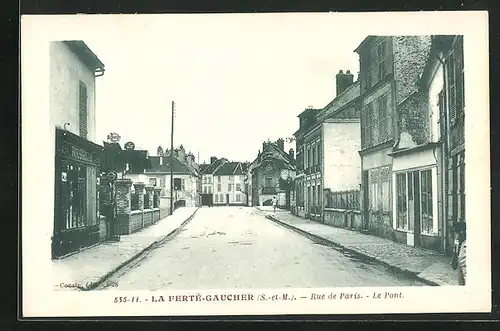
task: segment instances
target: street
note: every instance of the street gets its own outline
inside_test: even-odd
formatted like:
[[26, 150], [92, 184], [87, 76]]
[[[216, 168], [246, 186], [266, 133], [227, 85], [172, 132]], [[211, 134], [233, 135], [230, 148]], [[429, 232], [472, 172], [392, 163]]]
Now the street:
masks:
[[360, 286], [400, 286], [425, 285], [417, 281], [392, 273], [382, 266], [359, 260], [327, 246], [317, 244], [301, 235], [280, 226], [265, 218], [262, 212], [250, 207], [219, 207], [211, 208], [203, 207], [179, 234], [150, 252], [147, 257], [114, 275], [106, 284], [116, 284], [103, 289], [108, 290], [224, 289], [233, 288], [294, 288]]

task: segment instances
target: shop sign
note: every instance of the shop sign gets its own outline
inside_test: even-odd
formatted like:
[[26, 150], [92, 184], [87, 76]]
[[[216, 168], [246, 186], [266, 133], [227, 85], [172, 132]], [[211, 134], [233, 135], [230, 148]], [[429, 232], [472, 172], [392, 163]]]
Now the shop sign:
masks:
[[97, 161], [96, 158], [93, 153], [89, 152], [82, 148], [67, 143], [63, 143], [59, 150], [59, 155], [71, 158], [75, 160], [87, 162], [92, 163], [98, 163], [98, 159]]

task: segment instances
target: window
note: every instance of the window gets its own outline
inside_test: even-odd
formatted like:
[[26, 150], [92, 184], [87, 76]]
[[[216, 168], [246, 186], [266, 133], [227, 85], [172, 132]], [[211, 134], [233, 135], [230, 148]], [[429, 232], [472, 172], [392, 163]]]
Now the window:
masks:
[[219, 202], [222, 203], [224, 202], [224, 195], [222, 194], [220, 194], [220, 197]]
[[238, 183], [236, 185], [236, 191], [241, 191], [241, 185], [242, 184]]
[[316, 146], [314, 143], [312, 146], [312, 166], [316, 165], [317, 164], [316, 153]]
[[312, 166], [313, 166], [314, 159], [313, 158], [313, 152], [311, 146], [309, 146], [308, 149], [308, 168]]
[[95, 168], [91, 167], [87, 167], [75, 162], [63, 161], [61, 164], [60, 184], [59, 188], [60, 190], [59, 199], [61, 199], [58, 205], [60, 209], [60, 214], [62, 218], [62, 225], [65, 230], [80, 228], [97, 224], [97, 201], [94, 195], [96, 192], [96, 183], [97, 173]]
[[208, 186], [208, 194], [212, 194], [212, 187], [210, 186]]
[[203, 184], [206, 184], [207, 182], [207, 177], [205, 176], [203, 176]]
[[215, 194], [217, 195], [214, 195], [214, 202], [218, 203], [219, 201], [218, 202], [219, 198], [219, 195]]
[[203, 189], [203, 193], [206, 194], [208, 193], [208, 190], [206, 186], [204, 186]]
[[265, 187], [272, 187], [272, 178], [265, 178]]
[[149, 185], [156, 186], [157, 186], [157, 178], [149, 178]]
[[370, 103], [365, 106], [363, 113], [364, 117], [363, 119], [363, 123], [364, 131], [363, 129], [364, 137], [364, 146], [362, 147], [371, 147], [373, 144], [373, 107], [372, 103]]
[[317, 148], [318, 148], [317, 152], [318, 156], [318, 163], [316, 164], [320, 165], [322, 164], [321, 153], [322, 146], [321, 141], [319, 144], [318, 142]]
[[383, 142], [387, 140], [389, 137], [389, 130], [388, 126], [389, 116], [387, 109], [387, 95], [382, 95], [384, 96], [379, 97], [377, 101], [378, 103], [378, 124], [379, 142]]
[[397, 204], [396, 208], [397, 214], [397, 229], [407, 229], [407, 188], [407, 177], [406, 173], [396, 174], [396, 182]]
[[447, 63], [447, 74], [449, 90], [449, 111], [450, 121], [454, 121], [456, 116], [456, 88], [455, 65], [455, 58], [453, 53], [451, 53], [448, 58]]
[[378, 72], [379, 74], [378, 79], [379, 81], [386, 77], [387, 71], [387, 61], [388, 63], [387, 56], [387, 48], [386, 48], [388, 44], [387, 42], [381, 42], [377, 47]]
[[181, 190], [184, 191], [185, 189], [185, 179], [181, 179]]
[[421, 231], [424, 233], [433, 233], [433, 216], [432, 181], [432, 174], [431, 170], [427, 170], [420, 173], [421, 181], [420, 179], [421, 187]]
[[87, 89], [86, 85], [82, 82], [80, 80], [79, 85], [79, 103], [78, 107], [79, 115], [79, 129], [80, 135], [81, 137], [86, 139], [87, 138], [88, 128], [88, 111], [87, 107], [88, 107], [87, 103], [88, 103]]
[[220, 184], [221, 180], [221, 176], [218, 176], [218, 181]]
[[219, 182], [217, 185], [217, 192], [221, 192], [221, 185]]
[[321, 185], [317, 185], [317, 205], [318, 207], [322, 207], [321, 194]]
[[240, 194], [236, 194], [236, 202], [241, 202], [241, 198]]
[[232, 189], [232, 184], [228, 184], [228, 191], [231, 191]]

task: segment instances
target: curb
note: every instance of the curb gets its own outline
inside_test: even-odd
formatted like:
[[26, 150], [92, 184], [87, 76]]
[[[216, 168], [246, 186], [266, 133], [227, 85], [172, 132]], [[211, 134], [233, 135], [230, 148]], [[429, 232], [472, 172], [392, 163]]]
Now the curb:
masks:
[[330, 246], [334, 246], [352, 254], [361, 257], [370, 261], [375, 262], [386, 267], [391, 271], [401, 273], [405, 275], [420, 281], [428, 285], [433, 286], [441, 286], [435, 282], [419, 276], [416, 272], [392, 265], [380, 259], [370, 255], [351, 248], [349, 248], [341, 244], [332, 241], [311, 233], [305, 231], [282, 221], [271, 215], [266, 215], [265, 217], [270, 220], [280, 225], [298, 233], [312, 240], [312, 241]]
[[81, 288], [82, 291], [87, 291], [94, 290], [101, 285], [110, 278], [116, 273], [136, 260], [146, 253], [154, 249], [169, 239], [174, 236], [186, 225], [193, 219], [196, 213], [200, 207], [197, 207], [192, 214], [188, 217], [176, 228], [170, 232], [166, 235], [156, 240], [140, 251], [104, 275], [94, 282], [89, 282], [87, 286]]

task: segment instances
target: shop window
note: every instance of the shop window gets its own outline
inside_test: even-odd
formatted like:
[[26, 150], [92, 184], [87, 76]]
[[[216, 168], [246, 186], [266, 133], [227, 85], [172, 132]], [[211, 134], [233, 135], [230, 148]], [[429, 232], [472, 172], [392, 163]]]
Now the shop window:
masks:
[[397, 203], [396, 209], [397, 211], [397, 229], [407, 229], [407, 218], [408, 214], [407, 207], [407, 173], [396, 174], [396, 181]]
[[420, 173], [421, 181], [420, 179], [421, 187], [420, 193], [421, 207], [421, 231], [425, 233], [433, 233], [433, 215], [432, 178], [432, 174], [431, 170], [425, 170]]
[[63, 161], [61, 164], [61, 170], [60, 195], [61, 203], [59, 203], [63, 220], [62, 224], [63, 229], [67, 230], [89, 226], [96, 224], [97, 220], [96, 177], [97, 179], [96, 169], [93, 167], [87, 167], [75, 162]]

